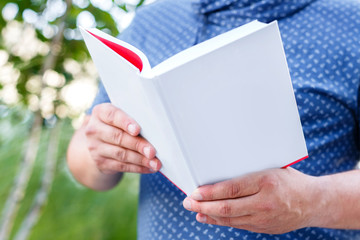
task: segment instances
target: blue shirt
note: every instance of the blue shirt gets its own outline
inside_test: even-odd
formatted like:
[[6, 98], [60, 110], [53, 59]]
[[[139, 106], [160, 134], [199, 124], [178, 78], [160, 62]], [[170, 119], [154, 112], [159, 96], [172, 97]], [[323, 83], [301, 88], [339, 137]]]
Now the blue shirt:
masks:
[[[277, 18], [283, 41], [309, 154], [309, 158], [292, 166], [305, 174], [317, 176], [350, 170], [354, 168], [359, 158], [359, 94], [360, 66], [360, 2], [356, 0], [302, 0], [296, 1], [274, 0], [161, 0], [140, 9], [130, 27], [119, 37], [140, 49], [148, 56], [151, 65], [154, 66], [176, 53], [193, 45], [255, 19], [268, 23]], [[142, 175], [141, 182], [138, 218], [138, 238], [142, 240], [157, 239], [271, 239], [360, 239], [360, 230], [342, 230], [315, 228], [306, 228], [280, 235], [259, 234], [232, 228], [198, 223], [195, 219], [195, 213], [186, 210], [181, 206], [185, 195], [160, 174]], [[101, 84], [99, 93], [93, 105], [109, 101], [105, 91]]]

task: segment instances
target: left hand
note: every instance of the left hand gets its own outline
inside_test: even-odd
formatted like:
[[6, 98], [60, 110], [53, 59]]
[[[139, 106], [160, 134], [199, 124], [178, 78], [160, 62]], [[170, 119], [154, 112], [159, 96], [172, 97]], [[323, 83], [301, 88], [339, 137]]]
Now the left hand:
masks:
[[233, 179], [211, 185], [203, 186], [194, 191], [192, 195], [184, 200], [183, 204], [185, 208], [191, 211], [198, 212], [196, 218], [199, 222], [211, 224], [227, 226], [262, 233], [275, 234], [279, 234], [310, 226], [316, 221], [315, 216], [319, 214], [318, 207], [323, 206], [318, 189], [321, 185], [316, 177], [306, 175], [292, 168], [284, 169], [272, 169], [246, 175]]

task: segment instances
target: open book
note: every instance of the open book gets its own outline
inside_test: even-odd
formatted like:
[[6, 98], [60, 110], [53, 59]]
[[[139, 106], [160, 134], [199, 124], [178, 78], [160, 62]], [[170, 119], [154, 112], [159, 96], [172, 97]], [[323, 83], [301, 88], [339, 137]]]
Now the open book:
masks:
[[254, 21], [185, 50], [152, 68], [144, 54], [134, 47], [96, 29], [81, 29], [83, 37], [112, 103], [123, 110], [138, 122], [142, 129], [141, 133], [155, 148], [163, 166], [161, 172], [185, 193], [189, 194], [199, 186], [225, 180], [244, 174], [269, 168], [285, 167], [306, 158], [308, 155], [280, 35], [276, 21], [269, 24]]

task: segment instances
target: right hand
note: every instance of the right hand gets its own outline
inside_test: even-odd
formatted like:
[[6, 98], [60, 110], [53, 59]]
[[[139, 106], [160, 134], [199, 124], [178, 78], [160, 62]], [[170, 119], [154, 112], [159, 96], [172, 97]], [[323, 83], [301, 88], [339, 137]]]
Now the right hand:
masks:
[[161, 167], [161, 163], [155, 156], [156, 152], [154, 148], [149, 142], [139, 135], [140, 131], [140, 126], [123, 111], [109, 103], [104, 103], [94, 107], [93, 111], [85, 130], [88, 149], [99, 171], [105, 174], [114, 174], [120, 172], [151, 173], [158, 171]]

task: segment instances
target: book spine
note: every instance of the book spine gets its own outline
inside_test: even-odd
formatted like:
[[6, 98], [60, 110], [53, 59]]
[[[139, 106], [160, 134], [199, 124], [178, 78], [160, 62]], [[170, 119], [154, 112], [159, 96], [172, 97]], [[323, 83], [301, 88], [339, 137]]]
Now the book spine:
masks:
[[173, 118], [174, 118], [174, 115], [173, 115], [171, 110], [167, 103], [166, 99], [164, 98], [163, 89], [160, 83], [160, 77], [157, 77], [156, 81], [154, 81], [155, 87], [157, 91], [158, 95], [163, 106], [164, 112], [165, 110], [165, 115], [169, 124], [170, 125], [173, 132], [175, 138], [183, 156], [183, 158], [186, 163], [188, 170], [189, 171], [191, 176], [194, 183], [195, 188], [199, 187], [199, 181], [197, 178], [196, 172], [194, 167], [190, 160], [191, 159], [184, 146], [183, 141], [180, 134], [179, 133], [180, 130]]
[[158, 85], [157, 77], [147, 79], [142, 77], [142, 83], [145, 95], [152, 110], [152, 114], [156, 120], [154, 126], [158, 134], [155, 136], [149, 136], [149, 141], [154, 144], [155, 148], [158, 146], [157, 152], [157, 156], [162, 163], [161, 173], [183, 192], [188, 195], [198, 187], [195, 177], [188, 162], [181, 145], [171, 119], [170, 113], [167, 109], [166, 102], [163, 98], [160, 87]]

